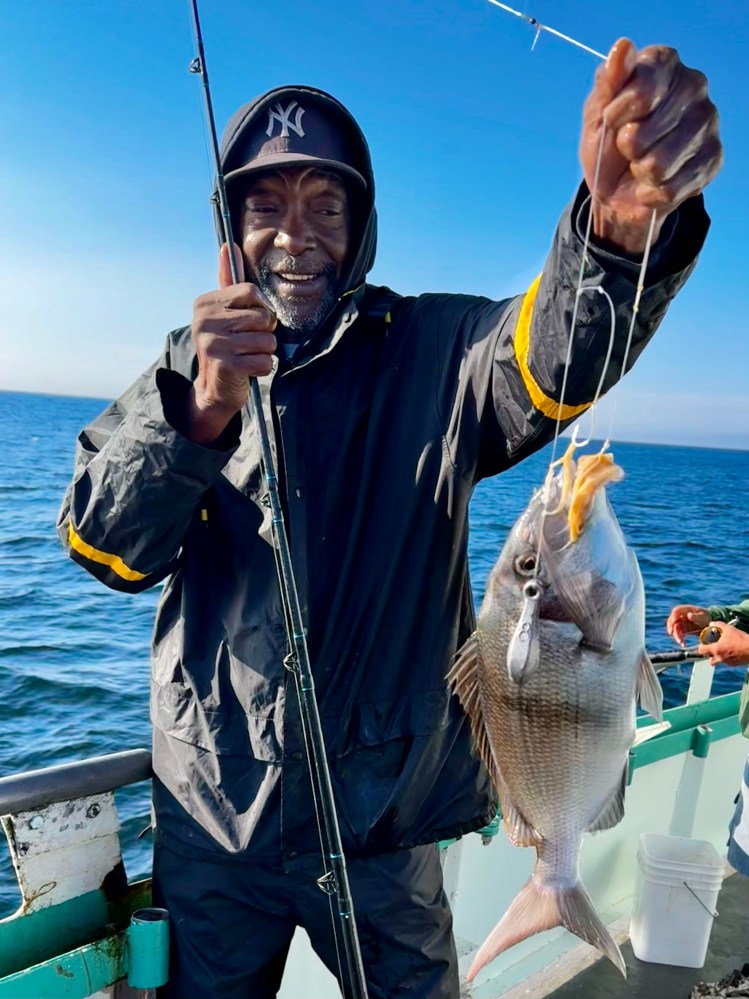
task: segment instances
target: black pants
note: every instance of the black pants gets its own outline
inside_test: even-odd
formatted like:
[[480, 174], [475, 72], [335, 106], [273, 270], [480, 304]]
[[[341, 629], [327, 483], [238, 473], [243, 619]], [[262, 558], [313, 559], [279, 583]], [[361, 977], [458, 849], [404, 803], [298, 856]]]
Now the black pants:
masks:
[[[169, 999], [273, 999], [279, 990], [289, 946], [297, 925], [304, 927], [318, 956], [338, 979], [339, 973], [329, 898], [315, 883], [321, 872], [321, 860], [306, 860], [286, 868], [222, 858], [189, 857], [189, 849], [156, 835], [153, 872], [154, 904], [168, 909], [171, 917], [171, 949], [170, 980], [163, 993]], [[437, 845], [347, 861], [368, 990], [371, 999], [459, 999], [457, 959], [452, 932], [452, 918], [443, 888]], [[340, 941], [341, 961], [345, 969], [344, 945]]]

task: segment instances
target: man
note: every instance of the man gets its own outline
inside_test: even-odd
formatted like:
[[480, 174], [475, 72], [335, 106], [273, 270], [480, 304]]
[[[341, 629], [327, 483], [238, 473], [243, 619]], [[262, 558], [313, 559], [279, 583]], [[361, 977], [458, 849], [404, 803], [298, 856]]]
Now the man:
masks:
[[[168, 577], [158, 611], [153, 644], [155, 899], [170, 909], [174, 931], [170, 996], [275, 997], [294, 927], [303, 924], [325, 964], [338, 972], [327, 901], [315, 883], [322, 864], [296, 694], [283, 662], [287, 648], [256, 429], [244, 412], [249, 377], [257, 377], [269, 423], [371, 997], [447, 999], [458, 995], [457, 960], [435, 842], [484, 826], [496, 810], [494, 791], [472, 750], [464, 718], [443, 679], [455, 650], [474, 628], [467, 559], [467, 507], [475, 483], [514, 464], [549, 441], [555, 428], [586, 222], [593, 211], [593, 239], [585, 280], [602, 285], [615, 301], [617, 334], [605, 387], [619, 378], [640, 261], [654, 207], [656, 237], [629, 361], [638, 356], [693, 267], [709, 225], [698, 194], [718, 170], [723, 154], [703, 75], [684, 67], [673, 50], [656, 47], [638, 53], [625, 39], [615, 45], [586, 105], [580, 148], [586, 182], [560, 222], [544, 272], [528, 293], [502, 302], [447, 293], [406, 298], [365, 283], [375, 250], [374, 181], [366, 142], [352, 116], [332, 97], [307, 87], [280, 87], [239, 110], [225, 131], [222, 158], [243, 280], [232, 287], [227, 246], [220, 251], [219, 288], [196, 299], [191, 327], [170, 333], [162, 358], [80, 436], [75, 475], [61, 514], [60, 530], [73, 558], [111, 587], [135, 592]], [[603, 370], [610, 334], [609, 307], [600, 295], [582, 296], [561, 417], [566, 424], [590, 405]], [[595, 205], [590, 200], [603, 119], [607, 125]]]
[[[697, 634], [701, 636], [697, 649], [698, 653], [708, 659], [711, 665], [749, 666], [749, 598], [732, 605], [711, 605], [707, 607], [689, 604], [675, 605], [666, 621], [666, 631], [684, 648], [686, 634]], [[743, 734], [749, 739], [749, 670], [747, 670], [742, 689], [739, 708], [739, 720]], [[702, 641], [702, 632], [709, 628], [713, 629], [717, 636], [714, 641]], [[747, 819], [747, 847], [749, 847], [749, 813]], [[745, 873], [749, 874], [749, 856], [745, 865]]]
[[[675, 605], [666, 621], [666, 631], [684, 647], [686, 634], [697, 634], [708, 628], [713, 628], [718, 636], [714, 641], [700, 641], [696, 650], [710, 661], [710, 665], [749, 666], [749, 598], [736, 604], [703, 606], [688, 604]], [[735, 800], [734, 812], [729, 824], [727, 859], [733, 869], [749, 877], [749, 758], [744, 767], [740, 790]], [[710, 991], [701, 991], [701, 995], [720, 995], [741, 994], [727, 991], [730, 986], [736, 987], [749, 984], [749, 965], [744, 965], [742, 969], [736, 969], [710, 986]], [[739, 719], [743, 735], [749, 738], [749, 670], [747, 670], [740, 698]]]

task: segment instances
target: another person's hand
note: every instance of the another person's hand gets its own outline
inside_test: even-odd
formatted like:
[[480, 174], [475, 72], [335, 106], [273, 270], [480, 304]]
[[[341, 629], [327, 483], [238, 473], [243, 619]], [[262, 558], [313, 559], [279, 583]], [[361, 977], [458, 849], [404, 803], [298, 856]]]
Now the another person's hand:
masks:
[[721, 622], [708, 622], [720, 632], [720, 638], [715, 642], [708, 644], [700, 644], [697, 649], [699, 653], [709, 659], [711, 665], [715, 666], [721, 663], [730, 666], [742, 666], [749, 665], [749, 634], [731, 625]]
[[592, 191], [602, 129], [607, 128], [593, 209], [593, 228], [596, 237], [635, 254], [644, 250], [653, 208], [656, 212], [655, 239], [666, 217], [686, 199], [701, 192], [719, 171], [723, 158], [716, 108], [708, 98], [706, 77], [700, 71], [686, 67], [675, 50], [661, 45], [648, 46], [638, 52], [631, 41], [622, 38], [614, 44], [604, 65], [598, 69], [593, 89], [584, 107], [580, 152], [586, 182]]
[[[221, 247], [219, 262], [219, 290], [199, 296], [194, 303], [192, 326], [192, 335], [198, 359], [198, 374], [191, 393], [187, 426], [190, 438], [198, 443], [211, 443], [217, 439], [235, 414], [241, 410], [248, 398], [250, 378], [270, 373], [277, 341], [272, 331], [276, 328], [276, 318], [262, 292], [253, 284], [245, 282], [233, 285], [227, 245]], [[239, 249], [235, 246], [235, 254], [242, 277], [243, 271]]]
[[707, 609], [699, 606], [686, 604], [674, 606], [666, 622], [666, 632], [684, 647], [686, 634], [697, 634], [710, 623], [711, 617]]

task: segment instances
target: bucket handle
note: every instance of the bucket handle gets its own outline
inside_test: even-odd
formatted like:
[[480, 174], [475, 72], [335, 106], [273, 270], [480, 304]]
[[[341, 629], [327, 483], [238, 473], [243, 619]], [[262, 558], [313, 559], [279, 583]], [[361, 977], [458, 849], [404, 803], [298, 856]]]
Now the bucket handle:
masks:
[[704, 903], [692, 888], [686, 881], [682, 881], [684, 885], [695, 898], [705, 911], [713, 917], [713, 918], [717, 918], [719, 914], [718, 911], [712, 912]]

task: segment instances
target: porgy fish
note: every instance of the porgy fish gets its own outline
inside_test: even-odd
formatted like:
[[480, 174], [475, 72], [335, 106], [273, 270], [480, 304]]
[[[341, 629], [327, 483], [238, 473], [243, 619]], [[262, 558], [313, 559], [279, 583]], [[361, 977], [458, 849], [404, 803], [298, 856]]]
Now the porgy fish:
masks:
[[636, 702], [660, 719], [663, 693], [644, 648], [644, 589], [636, 556], [627, 545], [606, 494], [605, 484], [622, 476], [609, 453], [572, 459], [573, 445], [514, 525], [488, 581], [475, 632], [459, 652], [447, 677], [470, 720], [475, 746], [496, 785], [507, 835], [515, 845], [535, 847], [538, 859], [531, 877], [479, 950], [468, 973], [469, 982], [492, 958], [534, 933], [560, 925], [599, 949], [626, 975], [623, 958], [579, 878], [579, 856], [584, 833], [613, 827], [622, 819], [629, 749], [635, 737]]

